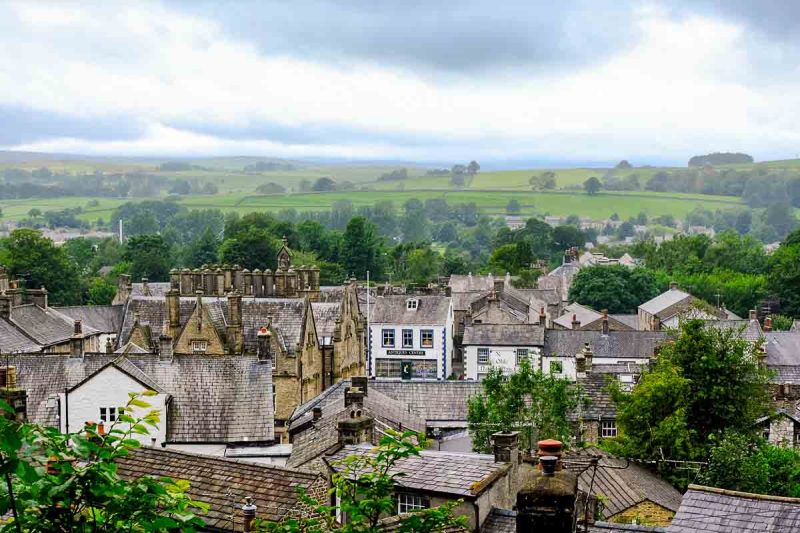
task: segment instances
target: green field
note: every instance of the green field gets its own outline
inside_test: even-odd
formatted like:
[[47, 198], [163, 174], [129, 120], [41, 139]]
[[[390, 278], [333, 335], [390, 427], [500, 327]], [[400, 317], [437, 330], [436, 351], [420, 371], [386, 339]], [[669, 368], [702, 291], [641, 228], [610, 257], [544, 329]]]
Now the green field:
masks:
[[[521, 204], [523, 215], [575, 215], [596, 219], [605, 218], [615, 213], [624, 218], [643, 212], [651, 217], [666, 214], [680, 218], [699, 205], [711, 211], [743, 204], [737, 197], [692, 194], [641, 192], [602, 192], [595, 196], [588, 196], [580, 188], [589, 176], [603, 177], [610, 169], [589, 168], [483, 171], [474, 177], [466, 190], [453, 190], [448, 177], [425, 176], [425, 168], [408, 167], [409, 178], [402, 181], [380, 182], [378, 176], [399, 167], [394, 166], [340, 165], [319, 165], [303, 162], [290, 162], [298, 168], [287, 171], [244, 172], [244, 167], [264, 158], [244, 157], [192, 159], [199, 168], [176, 172], [159, 171], [157, 160], [113, 158], [95, 160], [41, 159], [1, 163], [0, 169], [10, 167], [33, 169], [46, 166], [52, 170], [74, 173], [111, 172], [146, 172], [172, 179], [210, 181], [218, 186], [220, 193], [212, 196], [187, 196], [178, 201], [189, 208], [214, 208], [242, 213], [257, 211], [276, 212], [283, 209], [294, 209], [300, 212], [329, 209], [336, 201], [349, 200], [357, 207], [371, 205], [380, 200], [392, 201], [398, 209], [408, 199], [444, 198], [449, 204], [474, 203], [486, 214], [503, 214], [509, 201], [515, 199]], [[92, 197], [0, 201], [3, 221], [24, 218], [30, 209], [37, 208], [43, 211], [75, 207], [83, 207], [82, 218], [88, 221], [108, 220], [114, 208], [127, 201], [139, 200], [96, 198], [98, 205], [88, 206]], [[312, 193], [297, 193], [303, 180], [313, 182], [324, 175], [338, 182], [351, 181], [357, 190], [344, 192]], [[547, 170], [556, 173], [556, 191], [534, 192], [530, 190], [529, 179]], [[659, 170], [673, 170], [665, 167], [637, 167], [613, 172], [620, 178], [636, 172], [643, 183]], [[255, 192], [257, 186], [272, 182], [285, 186], [289, 194], [260, 195]], [[776, 168], [798, 168], [798, 159], [755, 164]]]

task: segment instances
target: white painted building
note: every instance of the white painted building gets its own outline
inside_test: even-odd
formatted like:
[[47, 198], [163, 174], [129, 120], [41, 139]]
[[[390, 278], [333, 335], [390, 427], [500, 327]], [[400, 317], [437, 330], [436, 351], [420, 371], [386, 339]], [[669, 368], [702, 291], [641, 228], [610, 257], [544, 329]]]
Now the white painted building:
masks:
[[465, 365], [465, 378], [469, 380], [480, 380], [494, 367], [500, 368], [505, 375], [515, 372], [523, 359], [528, 359], [534, 368], [539, 368], [544, 340], [544, 328], [538, 324], [481, 324], [468, 325], [465, 329], [463, 342]]
[[450, 298], [443, 296], [424, 296], [390, 295], [376, 298], [371, 310], [368, 339], [368, 374], [374, 378], [434, 379], [446, 379], [452, 372], [453, 334], [453, 310]]

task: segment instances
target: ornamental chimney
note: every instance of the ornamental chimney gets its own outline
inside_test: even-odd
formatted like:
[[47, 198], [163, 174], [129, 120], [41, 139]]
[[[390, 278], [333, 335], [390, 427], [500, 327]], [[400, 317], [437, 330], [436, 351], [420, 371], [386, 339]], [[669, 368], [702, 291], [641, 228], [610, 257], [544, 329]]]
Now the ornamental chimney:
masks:
[[572, 320], [571, 324], [572, 330], [579, 330], [581, 326], [581, 322], [577, 319], [577, 315], [573, 314]]
[[764, 319], [764, 323], [763, 330], [766, 332], [771, 332], [773, 328], [773, 324], [772, 317], [769, 316]]
[[572, 533], [573, 529], [575, 506], [578, 487], [577, 476], [568, 470], [561, 468], [560, 459], [562, 443], [558, 441], [547, 440], [539, 442], [539, 463], [540, 469], [524, 482], [517, 495], [517, 508], [516, 529], [517, 533], [545, 532], [550, 533]]

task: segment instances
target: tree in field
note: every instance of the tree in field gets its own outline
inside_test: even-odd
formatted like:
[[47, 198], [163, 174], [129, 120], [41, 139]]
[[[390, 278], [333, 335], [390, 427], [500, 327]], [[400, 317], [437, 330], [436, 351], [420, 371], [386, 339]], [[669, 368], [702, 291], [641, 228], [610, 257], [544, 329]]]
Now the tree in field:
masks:
[[133, 279], [138, 280], [142, 278], [147, 278], [151, 281], [168, 281], [171, 264], [171, 249], [160, 235], [139, 235], [128, 240], [123, 258], [131, 264], [131, 275]]
[[539, 175], [533, 176], [528, 180], [532, 190], [551, 190], [556, 188], [556, 174], [551, 171], [546, 171]]
[[480, 169], [480, 166], [476, 161], [472, 160], [467, 166], [466, 170], [469, 175], [473, 176], [477, 174]]
[[[305, 532], [328, 533], [381, 533], [385, 530], [381, 519], [397, 514], [397, 506], [394, 491], [403, 476], [400, 465], [403, 459], [419, 456], [425, 445], [424, 438], [415, 432], [400, 433], [389, 429], [376, 448], [369, 453], [350, 455], [340, 462], [331, 477], [331, 494], [337, 494], [338, 507], [319, 502], [301, 492], [302, 501], [316, 511], [315, 517], [299, 519], [291, 518], [279, 523], [258, 521], [255, 525], [259, 533], [296, 533]], [[398, 530], [407, 533], [424, 533], [462, 529], [466, 524], [464, 517], [454, 517], [453, 510], [461, 501], [415, 511], [402, 515], [399, 521]], [[348, 518], [341, 524], [336, 522], [337, 512]]]
[[510, 215], [516, 215], [520, 214], [521, 210], [521, 206], [518, 200], [513, 199], [508, 202], [506, 209], [506, 213]]
[[[760, 345], [751, 345], [734, 331], [708, 327], [702, 320], [688, 320], [681, 324], [680, 331], [674, 341], [662, 345], [652, 370], [646, 370], [630, 394], [616, 390], [613, 395], [617, 408], [618, 438], [609, 444], [610, 449], [626, 456], [651, 460], [669, 459], [674, 460], [706, 461], [714, 445], [722, 440], [726, 431], [733, 431], [752, 437], [756, 434], [755, 420], [769, 411], [767, 387], [769, 375], [759, 364]], [[685, 483], [685, 472], [679, 473], [667, 463], [660, 463], [660, 469], [676, 483]]]
[[586, 190], [587, 194], [591, 195], [595, 195], [599, 192], [602, 187], [602, 183], [600, 181], [597, 177], [592, 176], [585, 181], [583, 185], [585, 190]]
[[311, 189], [316, 192], [325, 192], [332, 191], [336, 190], [336, 182], [332, 179], [328, 177], [321, 177], [315, 181]]
[[475, 452], [489, 453], [491, 449], [491, 435], [496, 432], [520, 431], [520, 448], [534, 449], [537, 441], [544, 438], [554, 438], [568, 443], [570, 439], [570, 424], [567, 415], [577, 406], [581, 395], [579, 386], [565, 379], [558, 378], [550, 374], [546, 375], [533, 367], [528, 359], [522, 359], [516, 372], [506, 376], [499, 367], [494, 367], [481, 382], [481, 391], [468, 400], [468, 427]]
[[370, 271], [372, 279], [379, 279], [381, 272], [381, 252], [382, 246], [374, 225], [363, 217], [358, 216], [352, 218], [348, 224], [343, 237], [342, 250], [342, 260], [348, 272], [360, 279], [366, 279], [366, 272]]
[[570, 300], [593, 308], [597, 310], [606, 309], [611, 313], [635, 313], [639, 305], [659, 294], [658, 284], [656, 278], [651, 271], [639, 267], [631, 269], [622, 265], [596, 265], [580, 269], [573, 279], [569, 295]]
[[0, 401], [0, 471], [3, 477], [3, 488], [0, 492], [0, 510], [7, 519], [0, 522], [0, 531], [4, 533], [37, 532], [69, 533], [78, 531], [89, 533], [111, 532], [192, 532], [204, 530], [204, 523], [194, 512], [207, 512], [208, 506], [188, 497], [188, 482], [145, 476], [128, 482], [118, 475], [115, 461], [141, 446], [136, 435], [145, 435], [160, 423], [160, 412], [152, 410], [139, 417], [132, 416], [136, 408], [148, 409], [150, 405], [141, 398], [156, 394], [149, 391], [142, 394], [133, 394], [115, 422], [102, 432], [96, 424], [89, 424], [80, 432], [62, 435], [57, 429], [19, 422], [13, 418], [14, 411], [8, 404]]
[[43, 286], [49, 291], [51, 303], [61, 305], [72, 305], [80, 303], [81, 285], [78, 270], [65, 254], [63, 249], [54, 245], [53, 241], [44, 237], [38, 230], [28, 229], [19, 229], [11, 232], [9, 236], [1, 241], [0, 257], [9, 270], [12, 279], [23, 279], [28, 288], [39, 288]]

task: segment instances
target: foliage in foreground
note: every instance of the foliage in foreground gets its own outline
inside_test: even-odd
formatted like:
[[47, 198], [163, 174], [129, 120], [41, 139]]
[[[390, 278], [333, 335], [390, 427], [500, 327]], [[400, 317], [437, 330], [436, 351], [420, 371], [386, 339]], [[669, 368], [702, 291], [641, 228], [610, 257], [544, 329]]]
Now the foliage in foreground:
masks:
[[496, 432], [520, 431], [520, 448], [535, 449], [535, 444], [540, 438], [554, 438], [566, 443], [570, 441], [570, 425], [567, 414], [578, 405], [581, 394], [579, 386], [566, 380], [533, 368], [528, 359], [522, 359], [516, 372], [506, 376], [499, 367], [493, 367], [481, 381], [481, 391], [468, 401], [468, 427], [474, 451], [484, 453], [491, 452], [491, 435]]
[[[188, 497], [188, 483], [167, 478], [156, 479], [146, 476], [133, 481], [124, 480], [118, 475], [115, 461], [141, 445], [135, 435], [145, 435], [159, 423], [159, 411], [152, 410], [137, 419], [129, 415], [134, 409], [151, 407], [140, 397], [155, 394], [147, 391], [141, 395], [132, 393], [124, 411], [106, 432], [97, 425], [88, 425], [81, 433], [61, 434], [57, 429], [21, 423], [0, 415], [0, 472], [4, 478], [0, 493], [0, 516], [10, 513], [11, 520], [0, 525], [0, 533], [41, 532], [187, 532], [202, 530], [204, 523], [193, 512], [207, 510], [207, 506]], [[8, 404], [0, 401], [2, 415], [14, 413]]]
[[[340, 525], [336, 520], [337, 508], [317, 501], [301, 491], [302, 501], [315, 512], [313, 517], [300, 519], [292, 518], [279, 523], [260, 521], [256, 525], [258, 531], [273, 533], [318, 533], [336, 531], [343, 533], [378, 533], [384, 529], [379, 525], [382, 519], [396, 514], [397, 505], [393, 490], [404, 473], [394, 471], [397, 463], [403, 459], [419, 455], [425, 444], [416, 432], [397, 432], [389, 430], [377, 447], [367, 454], [355, 454], [347, 457], [339, 463], [339, 471], [332, 475], [332, 487], [329, 494], [337, 496], [338, 512], [348, 518]], [[466, 524], [463, 517], [453, 517], [453, 509], [461, 502], [451, 502], [444, 505], [421, 510], [399, 516], [398, 530], [403, 533], [421, 533], [437, 531]]]

